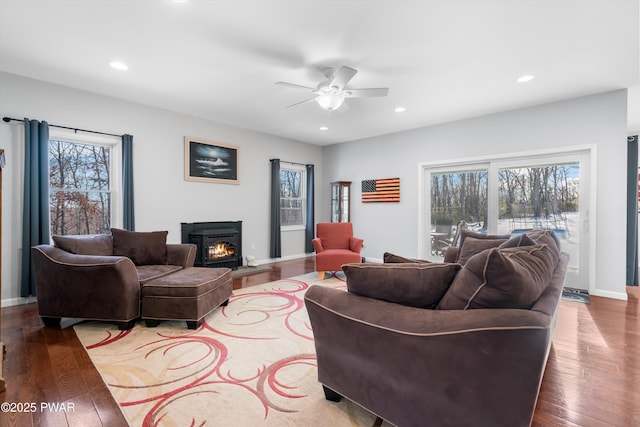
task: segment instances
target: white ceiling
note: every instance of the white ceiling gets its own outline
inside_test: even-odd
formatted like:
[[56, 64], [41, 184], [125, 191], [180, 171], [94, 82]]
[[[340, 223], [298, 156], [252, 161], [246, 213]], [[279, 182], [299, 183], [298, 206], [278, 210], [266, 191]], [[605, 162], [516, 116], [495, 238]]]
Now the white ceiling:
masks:
[[[549, 102], [630, 87], [629, 131], [640, 130], [639, 49], [639, 0], [472, 1], [280, 0], [191, 0], [181, 3], [170, 0], [0, 0], [0, 70], [319, 145], [336, 143]], [[311, 87], [323, 80], [322, 69], [344, 65], [360, 70], [348, 88], [390, 87], [388, 98], [348, 99], [348, 109], [327, 113], [311, 102], [290, 109], [284, 107], [309, 97], [306, 92], [273, 84], [280, 80]], [[116, 59], [127, 63], [129, 71], [115, 71], [107, 65]], [[515, 82], [523, 73], [537, 76], [527, 84]], [[395, 106], [405, 106], [405, 113], [394, 113]], [[324, 124], [329, 130], [319, 131]]]

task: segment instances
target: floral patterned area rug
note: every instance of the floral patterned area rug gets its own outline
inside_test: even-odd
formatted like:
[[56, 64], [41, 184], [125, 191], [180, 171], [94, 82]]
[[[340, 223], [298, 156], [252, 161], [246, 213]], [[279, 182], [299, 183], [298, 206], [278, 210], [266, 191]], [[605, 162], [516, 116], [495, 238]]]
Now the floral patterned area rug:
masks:
[[305, 292], [313, 284], [346, 289], [344, 278], [334, 277], [318, 282], [316, 272], [234, 291], [228, 306], [219, 308], [208, 315], [199, 330], [188, 330], [185, 322], [161, 322], [157, 328], [147, 328], [142, 321], [129, 331], [119, 331], [115, 325], [98, 322], [85, 322], [74, 327], [78, 336], [131, 426], [372, 426], [387, 425], [374, 415], [346, 399], [338, 403], [325, 400], [321, 385], [317, 380], [316, 358], [312, 332], [303, 299]]

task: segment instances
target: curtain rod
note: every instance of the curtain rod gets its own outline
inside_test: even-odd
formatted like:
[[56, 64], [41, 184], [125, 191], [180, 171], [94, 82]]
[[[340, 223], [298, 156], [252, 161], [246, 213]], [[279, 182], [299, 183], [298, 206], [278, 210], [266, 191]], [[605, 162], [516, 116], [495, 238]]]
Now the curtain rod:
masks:
[[280, 160], [281, 163], [285, 163], [294, 165], [307, 166], [307, 164], [300, 163], [296, 162], [287, 161], [279, 159], [272, 158], [274, 159], [270, 159], [270, 161], [276, 160]]
[[[49, 124], [50, 127], [53, 127], [65, 129], [72, 130], [77, 133], [78, 131], [97, 134], [117, 137], [121, 137], [124, 135], [119, 135], [115, 134], [89, 130], [83, 129], [64, 126], [59, 125]], [[7, 117], [3, 117], [2, 121], [6, 122], [15, 121], [19, 122], [24, 123], [24, 120]]]

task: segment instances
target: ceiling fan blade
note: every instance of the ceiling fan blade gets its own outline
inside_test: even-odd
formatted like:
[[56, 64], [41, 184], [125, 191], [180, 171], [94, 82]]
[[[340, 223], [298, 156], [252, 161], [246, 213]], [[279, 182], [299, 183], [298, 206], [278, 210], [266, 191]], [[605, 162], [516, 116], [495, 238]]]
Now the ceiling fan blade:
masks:
[[345, 66], [341, 66], [336, 72], [329, 84], [330, 88], [336, 87], [340, 90], [342, 90], [350, 80], [354, 77], [358, 70]]
[[274, 83], [277, 85], [294, 88], [298, 89], [302, 89], [312, 91], [316, 90], [316, 88], [313, 88], [295, 84], [284, 82], [279, 81], [279, 82]]
[[344, 95], [347, 97], [383, 97], [388, 95], [389, 88], [366, 88], [364, 89], [350, 89], [346, 90], [347, 94]]
[[315, 97], [314, 97], [307, 99], [290, 105], [285, 108], [288, 108], [294, 107], [296, 106], [316, 100], [315, 99]]

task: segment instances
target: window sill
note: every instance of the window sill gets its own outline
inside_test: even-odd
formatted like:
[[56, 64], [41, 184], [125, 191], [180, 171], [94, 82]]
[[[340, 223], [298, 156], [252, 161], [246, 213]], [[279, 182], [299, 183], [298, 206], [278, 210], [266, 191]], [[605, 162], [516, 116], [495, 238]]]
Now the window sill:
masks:
[[281, 232], [294, 231], [303, 231], [306, 229], [304, 225], [297, 225], [295, 226], [281, 226]]

